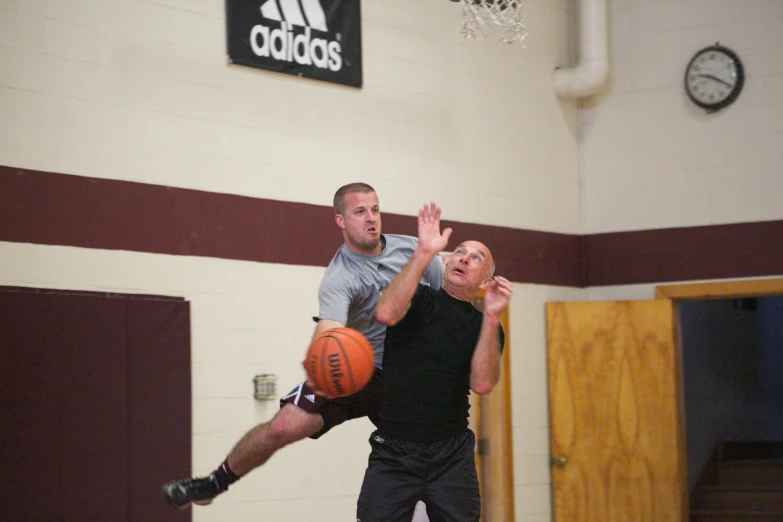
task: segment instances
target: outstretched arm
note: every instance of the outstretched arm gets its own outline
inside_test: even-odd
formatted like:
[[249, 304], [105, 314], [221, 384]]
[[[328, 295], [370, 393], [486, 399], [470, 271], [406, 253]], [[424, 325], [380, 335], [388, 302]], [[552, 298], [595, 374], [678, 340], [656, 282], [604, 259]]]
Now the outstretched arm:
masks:
[[500, 366], [501, 353], [499, 343], [498, 326], [500, 322], [500, 316], [508, 305], [513, 291], [511, 284], [508, 280], [499, 276], [495, 276], [487, 289], [484, 298], [483, 320], [478, 342], [472, 358], [471, 366], [470, 385], [472, 390], [478, 394], [486, 394], [492, 391], [500, 378]]
[[419, 242], [417, 248], [409, 261], [382, 294], [376, 306], [376, 318], [381, 324], [392, 326], [401, 320], [406, 314], [423, 274], [436, 254], [445, 248], [452, 231], [450, 227], [440, 232], [440, 221], [441, 209], [432, 203], [420, 209], [418, 217], [418, 234]]

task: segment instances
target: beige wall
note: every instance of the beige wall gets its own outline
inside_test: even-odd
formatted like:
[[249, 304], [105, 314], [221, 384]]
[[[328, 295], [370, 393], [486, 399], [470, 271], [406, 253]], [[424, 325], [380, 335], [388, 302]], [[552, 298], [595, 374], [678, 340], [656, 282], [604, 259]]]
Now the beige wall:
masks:
[[[566, 0], [529, 0], [526, 19], [532, 31], [525, 48], [462, 40], [459, 34], [459, 6], [446, 0], [363, 0], [364, 88], [360, 90], [226, 65], [223, 0], [0, 0], [0, 165], [328, 205], [337, 186], [360, 179], [377, 187], [384, 210], [412, 215], [423, 202], [434, 199], [443, 206], [446, 219], [565, 233], [580, 232], [576, 103], [557, 100], [550, 87], [553, 67], [566, 62]], [[252, 376], [267, 372], [278, 374], [281, 394], [303, 377], [299, 364], [313, 327], [310, 317], [317, 312], [316, 292], [323, 269], [221, 260], [0, 242], [0, 285], [44, 287], [184, 296], [192, 304], [194, 473], [211, 472], [246, 429], [273, 416], [277, 405], [252, 400]], [[349, 423], [317, 442], [306, 441], [284, 451], [208, 507], [193, 510], [196, 522], [257, 520], [260, 515], [275, 521], [352, 520], [368, 451], [369, 421]], [[580, 298], [584, 291], [518, 284], [511, 314], [516, 512], [518, 521], [549, 521], [549, 494], [543, 301]]]
[[[604, 93], [585, 103], [580, 114], [580, 135], [583, 231], [589, 233], [783, 219], [783, 21], [783, 2], [776, 0], [702, 0], [682, 2], [657, 0], [610, 0], [611, 81]], [[731, 48], [741, 57], [747, 76], [743, 91], [735, 103], [723, 111], [709, 115], [689, 101], [683, 87], [685, 65], [698, 50], [716, 42]]]
[[575, 301], [584, 299], [585, 290], [570, 288], [556, 288], [538, 285], [515, 285], [515, 292], [510, 310], [511, 323], [512, 375], [512, 405], [514, 456], [515, 510], [516, 521], [533, 522], [548, 522], [551, 518], [550, 461], [546, 358], [545, 303], [549, 301]]
[[65, 3], [42, 0], [4, 0], [0, 7], [0, 61], [3, 93], [0, 156], [8, 165], [319, 204], [342, 183], [362, 178], [378, 186], [386, 211], [413, 213], [421, 201], [437, 197], [452, 219], [516, 227], [576, 233], [579, 224], [575, 104], [558, 101], [548, 86], [552, 69], [563, 60], [565, 21], [563, 2], [531, 2], [529, 18], [536, 28], [526, 48], [463, 41], [459, 34], [459, 6], [445, 0], [363, 1], [364, 88], [359, 90], [226, 64], [223, 0], [123, 0], [109, 3], [98, 0], [77, 0]]

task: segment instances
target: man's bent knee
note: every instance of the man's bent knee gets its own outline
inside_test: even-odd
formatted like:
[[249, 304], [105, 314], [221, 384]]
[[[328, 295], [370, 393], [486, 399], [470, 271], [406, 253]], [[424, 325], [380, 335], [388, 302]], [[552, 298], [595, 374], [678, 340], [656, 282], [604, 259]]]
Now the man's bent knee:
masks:
[[266, 434], [269, 439], [275, 446], [280, 447], [305, 438], [317, 432], [325, 425], [322, 416], [316, 413], [309, 413], [294, 405], [290, 404], [286, 404], [272, 419], [267, 427]]

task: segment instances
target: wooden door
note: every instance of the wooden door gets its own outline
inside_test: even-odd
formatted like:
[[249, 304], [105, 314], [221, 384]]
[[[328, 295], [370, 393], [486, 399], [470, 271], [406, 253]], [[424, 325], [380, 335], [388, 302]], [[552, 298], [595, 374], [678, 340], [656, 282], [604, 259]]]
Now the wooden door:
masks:
[[680, 410], [680, 364], [675, 342], [675, 320], [673, 303], [668, 300], [651, 301], [547, 303], [547, 314], [549, 391], [552, 466], [553, 521], [558, 522], [671, 522], [685, 520], [687, 500], [684, 468], [683, 437]]
[[[471, 426], [477, 438], [476, 463], [480, 482], [482, 505], [482, 522], [510, 522], [514, 521], [513, 461], [511, 421], [510, 360], [511, 353], [508, 309], [501, 315], [501, 322], [505, 335], [505, 340], [501, 364], [501, 378], [493, 391], [489, 394], [481, 396], [471, 393], [471, 412], [475, 419], [471, 419]], [[475, 303], [478, 309], [482, 309], [484, 291], [477, 295]]]

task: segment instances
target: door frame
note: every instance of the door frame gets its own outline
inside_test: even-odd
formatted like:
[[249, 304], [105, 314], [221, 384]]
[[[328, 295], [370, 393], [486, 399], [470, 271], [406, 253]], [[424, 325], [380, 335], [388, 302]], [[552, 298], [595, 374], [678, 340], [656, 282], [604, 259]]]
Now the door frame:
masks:
[[[680, 374], [678, 394], [680, 426], [680, 436], [679, 447], [681, 452], [680, 461], [683, 468], [683, 477], [687, 477], [687, 450], [685, 442], [685, 409], [683, 389], [684, 372], [682, 362], [682, 344], [678, 302], [683, 301], [725, 299], [766, 297], [770, 296], [783, 295], [783, 277], [739, 280], [730, 280], [711, 282], [659, 285], [655, 287], [655, 299], [669, 299], [675, 308], [676, 323], [675, 328], [676, 335], [675, 344]], [[689, 493], [687, 483], [682, 484], [685, 502], [683, 504], [684, 511], [682, 520], [688, 520], [690, 505]]]
[[783, 295], [783, 278], [771, 278], [767, 279], [732, 280], [716, 282], [661, 285], [655, 287], [655, 299], [669, 299], [673, 301], [743, 298], [761, 297], [779, 295]]

